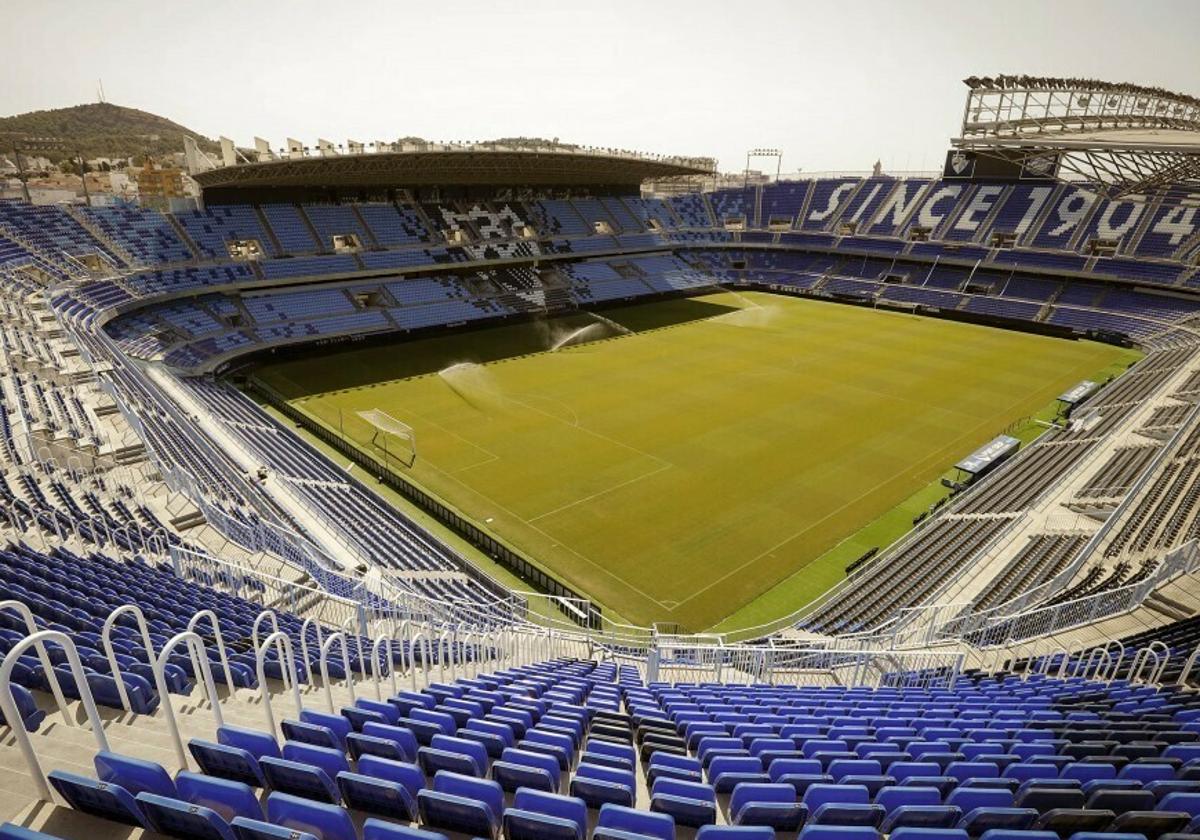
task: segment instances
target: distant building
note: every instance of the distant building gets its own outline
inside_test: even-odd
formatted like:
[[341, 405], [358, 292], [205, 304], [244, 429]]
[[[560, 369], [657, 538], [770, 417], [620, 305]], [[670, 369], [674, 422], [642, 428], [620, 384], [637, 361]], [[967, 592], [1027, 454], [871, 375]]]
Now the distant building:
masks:
[[108, 186], [111, 193], [128, 201], [134, 200], [138, 194], [138, 185], [131, 179], [127, 173], [121, 172], [110, 172], [108, 175]]
[[189, 189], [186, 181], [190, 181], [182, 169], [176, 166], [163, 166], [152, 160], [134, 175], [139, 201], [144, 206], [164, 210], [169, 210], [173, 199], [181, 199], [189, 197]]
[[60, 204], [70, 204], [78, 202], [78, 195], [73, 189], [60, 189], [30, 186], [29, 190], [31, 203], [39, 205]]

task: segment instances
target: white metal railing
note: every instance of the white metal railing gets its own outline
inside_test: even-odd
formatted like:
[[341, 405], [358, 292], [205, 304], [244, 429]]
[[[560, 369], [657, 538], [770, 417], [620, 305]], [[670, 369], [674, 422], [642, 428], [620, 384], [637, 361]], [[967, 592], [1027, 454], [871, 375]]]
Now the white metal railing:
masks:
[[[391, 635], [380, 634], [373, 643], [371, 650], [371, 673], [374, 685], [375, 697], [377, 701], [382, 701], [382, 688], [383, 676], [380, 670], [385, 667], [391, 682], [391, 687], [393, 696], [398, 690], [396, 676], [396, 669]], [[382, 656], [382, 662], [386, 662], [386, 666], [380, 666]]]
[[1162, 641], [1154, 640], [1138, 651], [1131, 663], [1128, 678], [1130, 682], [1136, 682], [1143, 681], [1142, 676], [1145, 669], [1150, 666], [1147, 677], [1144, 681], [1148, 683], [1159, 683], [1170, 659], [1170, 650]]
[[1185, 663], [1175, 684], [1181, 687], [1187, 687], [1193, 669], [1198, 661], [1200, 661], [1200, 645], [1199, 643], [1185, 662]]
[[647, 680], [668, 679], [672, 681], [708, 681], [734, 683], [794, 684], [804, 679], [821, 680], [837, 684], [878, 686], [889, 685], [953, 685], [965, 662], [965, 653], [957, 650], [897, 651], [883, 649], [852, 651], [837, 651], [788, 644], [774, 640], [771, 644], [757, 645], [702, 644], [675, 642], [653, 649], [647, 661]]
[[165, 643], [153, 665], [156, 689], [167, 726], [176, 754], [178, 765], [185, 770], [188, 766], [187, 757], [165, 677], [165, 668], [169, 657], [175, 648], [182, 644], [187, 645], [193, 662], [196, 679], [206, 694], [218, 727], [224, 723], [204, 641], [197, 633], [185, 631], [175, 635]]
[[268, 609], [279, 609], [301, 616], [308, 617], [327, 626], [342, 627], [353, 621], [359, 634], [364, 634], [368, 620], [362, 604], [330, 593], [325, 590], [290, 581], [205, 554], [201, 554], [178, 546], [172, 546], [171, 557], [178, 577], [223, 591]]
[[987, 647], [1061, 632], [1128, 612], [1141, 605], [1147, 596], [1166, 583], [1183, 574], [1189, 574], [1200, 570], [1200, 548], [1194, 540], [1171, 551], [1145, 579], [1128, 585], [1013, 615], [994, 618], [989, 612], [964, 615], [947, 624], [941, 631], [942, 638], [964, 638], [979, 647]]
[[114, 609], [105, 620], [101, 636], [102, 643], [122, 706], [126, 711], [133, 712], [123, 677], [122, 670], [112, 642], [112, 632], [119, 618], [124, 615], [132, 615], [136, 621], [141, 636], [149, 667], [154, 668], [156, 654], [144, 613], [136, 604], [125, 604]]
[[346, 636], [343, 632], [338, 631], [328, 635], [321, 646], [319, 664], [327, 707], [330, 714], [337, 714], [332, 693], [332, 682], [329, 675], [328, 664], [328, 658], [331, 647], [336, 642], [340, 643], [341, 655], [345, 676], [345, 683], [352, 705], [355, 700], [355, 693], [353, 675]]
[[[54, 672], [53, 667], [44, 643], [38, 643], [36, 647], [36, 654], [45, 673], [57, 706], [61, 709], [66, 709], [66, 700]], [[15, 611], [20, 615], [29, 636], [35, 635], [40, 630], [31, 610], [24, 602], [17, 600], [5, 600], [0, 602], [0, 611]]]
[[[274, 736], [277, 731], [271, 701], [265, 666], [268, 652], [272, 647], [276, 651], [280, 665], [281, 677], [285, 690], [289, 690], [293, 697], [297, 720], [302, 715], [303, 707], [291, 638], [286, 632], [276, 630], [267, 636], [260, 644], [256, 644], [256, 672], [259, 686], [260, 700], [264, 710], [268, 732]], [[310, 668], [306, 662], [305, 669]]]
[[[46, 642], [53, 642], [64, 650], [72, 676], [99, 750], [108, 751], [109, 747], [106, 735], [74, 641], [66, 633], [55, 630], [41, 630], [26, 637], [13, 646], [0, 664], [0, 707], [29, 770], [40, 799], [51, 802], [53, 798], [35, 751], [15, 702], [12, 690], [12, 672], [18, 660], [28, 648], [35, 647], [43, 657]], [[64, 719], [69, 718], [68, 708], [57, 687], [57, 678], [49, 668], [49, 678], [56, 687], [55, 696]]]
[[187, 628], [189, 632], [196, 632], [196, 628], [202, 620], [208, 620], [212, 630], [222, 668], [225, 681], [229, 694], [233, 696], [236, 690], [224, 641], [217, 615], [212, 610], [206, 609], [198, 612], [188, 621]]

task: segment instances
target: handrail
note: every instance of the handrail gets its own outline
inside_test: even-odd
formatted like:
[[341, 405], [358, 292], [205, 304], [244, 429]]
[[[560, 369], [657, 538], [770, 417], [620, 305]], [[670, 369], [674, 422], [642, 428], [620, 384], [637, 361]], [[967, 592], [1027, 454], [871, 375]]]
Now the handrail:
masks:
[[450, 656], [450, 681], [454, 681], [454, 631], [448, 628], [441, 633], [438, 638], [438, 651], [439, 681], [445, 683], [447, 679], [446, 672], [446, 659]]
[[1112, 658], [1106, 648], [1094, 647], [1088, 653], [1086, 660], [1082, 655], [1076, 660], [1076, 664], [1071, 674], [1073, 676], [1080, 676], [1086, 679], [1102, 680], [1111, 668]]
[[310, 625], [316, 627], [316, 638], [318, 658], [323, 647], [325, 638], [322, 625], [318, 620], [310, 616], [303, 621], [300, 634], [301, 657], [308, 671], [306, 675], [306, 682], [309, 687], [313, 687], [313, 677], [311, 668], [312, 660], [309, 653], [308, 644], [308, 629]]
[[327, 636], [321, 647], [320, 654], [320, 668], [325, 697], [329, 713], [336, 714], [328, 670], [328, 655], [334, 641], [340, 642], [343, 664], [346, 675], [346, 684], [352, 705], [356, 699], [346, 637], [343, 632], [337, 631]]
[[470, 645], [464, 648], [464, 657], [463, 668], [464, 674], [474, 678], [479, 676], [481, 665], [482, 650], [487, 638], [485, 631], [480, 628], [468, 628], [464, 634], [465, 638], [471, 641]]
[[269, 618], [272, 630], [271, 636], [280, 632], [277, 616], [273, 610], [268, 608], [259, 612], [254, 621], [252, 628], [252, 645], [256, 651], [259, 649], [259, 629], [262, 621]]
[[279, 645], [281, 664], [281, 676], [286, 688], [290, 677], [291, 689], [295, 703], [297, 718], [301, 715], [303, 708], [291, 639], [284, 631], [275, 631], [265, 638], [260, 646], [256, 648], [256, 671], [259, 684], [260, 695], [267, 721], [268, 731], [274, 736], [276, 728], [265, 671], [266, 652], [273, 645]]
[[211, 623], [219, 657], [221, 661], [226, 684], [230, 696], [235, 695], [235, 687], [225, 645], [223, 639], [217, 616], [212, 610], [206, 609], [198, 612], [188, 621], [187, 630], [191, 632], [196, 632], [195, 628], [201, 619], [207, 618]]
[[374, 685], [376, 700], [382, 701], [381, 678], [381, 671], [382, 667], [380, 656], [382, 646], [385, 650], [387, 672], [390, 676], [393, 696], [397, 691], [395, 668], [393, 653], [392, 638], [382, 633], [374, 642], [371, 649], [371, 673]]
[[1138, 648], [1135, 652], [1132, 658], [1127, 677], [1127, 681], [1131, 683], [1134, 682], [1134, 676], [1135, 672], [1140, 672], [1143, 661], [1146, 657], [1146, 648]]
[[[36, 647], [37, 656], [50, 684], [52, 694], [58, 707], [64, 711], [67, 707], [67, 703], [62, 691], [44, 643], [39, 642]], [[14, 610], [20, 614], [25, 623], [27, 632], [31, 636], [37, 634], [40, 629], [37, 624], [31, 609], [22, 601], [9, 599], [0, 601], [0, 612], [9, 609]], [[69, 716], [63, 715], [69, 725], [74, 725]]]
[[[12, 671], [21, 655], [32, 645], [43, 651], [45, 642], [52, 641], [64, 649], [83, 706], [87, 715], [99, 751], [109, 751], [108, 740], [74, 641], [64, 632], [56, 630], [41, 630], [19, 641], [5, 656], [0, 666], [0, 707], [29, 769], [40, 799], [49, 802], [53, 801], [51, 792], [15, 702], [11, 685]], [[65, 701], [59, 708], [64, 717], [68, 717]]]
[[165, 677], [165, 665], [170, 654], [179, 644], [187, 644], [194, 663], [199, 660], [195, 668], [197, 680], [201, 681], [210, 703], [217, 726], [222, 726], [224, 721], [215, 687], [204, 641], [196, 632], [189, 630], [177, 634], [164, 645], [153, 666], [156, 688], [159, 694], [169, 734], [173, 742], [179, 767], [183, 769], [188, 769], [187, 756], [179, 730], [174, 709], [171, 702]]
[[428, 662], [429, 648], [428, 640], [419, 629], [412, 636], [410, 640], [410, 673], [411, 687], [413, 691], [417, 691], [416, 660], [416, 652], [418, 640], [422, 643], [421, 667], [423, 671], [427, 676], [429, 664]]
[[1187, 687], [1187, 681], [1189, 676], [1197, 661], [1200, 660], [1200, 644], [1198, 644], [1186, 661], [1181, 672], [1179, 677], [1176, 682], [1176, 686]]
[[348, 634], [347, 638], [353, 637], [357, 649], [358, 659], [363, 675], [366, 676], [366, 668], [363, 645], [362, 644], [362, 637], [356, 624], [356, 616], [350, 616], [342, 625], [342, 629], [344, 633]]
[[1158, 646], [1162, 651], [1162, 658], [1156, 669], [1151, 674], [1151, 682], [1156, 683], [1160, 683], [1162, 674], [1169, 662], [1171, 654], [1170, 648], [1164, 643], [1158, 640], [1154, 640], [1148, 646], [1151, 650]]
[[1107, 676], [1109, 682], [1117, 678], [1120, 672], [1120, 667], [1123, 662], [1126, 655], [1126, 647], [1124, 643], [1117, 639], [1112, 639], [1107, 642], [1104, 647], [1106, 653], [1111, 646], [1116, 645], [1119, 649], [1119, 655], [1111, 665], [1111, 669]]
[[121, 669], [112, 645], [111, 632], [120, 616], [127, 613], [134, 615], [141, 633], [147, 658], [147, 663], [153, 670], [156, 656], [144, 614], [140, 607], [135, 604], [125, 604], [113, 610], [106, 619], [102, 631], [102, 642], [123, 708], [127, 711], [133, 711], [123, 679]]
[[1134, 659], [1138, 666], [1136, 670], [1132, 670], [1129, 680], [1132, 683], [1139, 681], [1146, 665], [1153, 659], [1155, 665], [1151, 670], [1151, 676], [1157, 671], [1161, 663], [1161, 659], [1158, 654], [1149, 646], [1139, 651], [1141, 659]]
[[[394, 642], [399, 634], [401, 665], [411, 670], [413, 666], [413, 659], [412, 648], [408, 638], [411, 623], [409, 619], [404, 619], [398, 622], [393, 619], [391, 637]], [[395, 690], [396, 682], [395, 668], [393, 664], [392, 669], [393, 673], [392, 678], [393, 686]]]

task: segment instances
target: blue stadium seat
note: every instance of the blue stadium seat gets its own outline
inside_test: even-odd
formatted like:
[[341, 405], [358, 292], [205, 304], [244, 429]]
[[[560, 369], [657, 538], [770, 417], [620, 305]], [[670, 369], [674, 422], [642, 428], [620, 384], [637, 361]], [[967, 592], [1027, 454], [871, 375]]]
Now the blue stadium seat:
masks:
[[133, 795], [117, 784], [103, 782], [73, 773], [55, 770], [47, 774], [48, 782], [67, 802], [73, 809], [129, 825], [145, 828], [149, 827], [143, 814]]
[[266, 781], [257, 759], [249, 752], [243, 749], [193, 738], [188, 744], [189, 750], [202, 771], [207, 775], [214, 776], [241, 782], [253, 787], [261, 788], [266, 786]]
[[162, 767], [156, 763], [107, 751], [100, 751], [92, 759], [99, 780], [112, 785], [118, 785], [134, 796], [143, 791], [171, 798], [178, 796], [175, 783]]
[[226, 724], [218, 727], [217, 733], [219, 744], [244, 750], [257, 759], [268, 757], [278, 758], [282, 757], [278, 743], [271, 734], [251, 729]]
[[367, 735], [357, 732], [351, 732], [346, 739], [347, 748], [351, 758], [357, 761], [362, 755], [373, 755], [400, 761], [408, 760], [408, 756], [395, 741], [388, 739]]
[[362, 840], [448, 840], [445, 834], [401, 825], [369, 817], [363, 824], [363, 835]]
[[716, 823], [716, 793], [711, 785], [695, 782], [690, 782], [667, 778], [660, 778], [652, 785], [650, 811], [671, 815], [677, 824], [695, 827]]
[[968, 840], [966, 832], [957, 829], [914, 827], [905, 827], [896, 829], [889, 837], [898, 840]]
[[332, 729], [326, 726], [310, 723], [285, 719], [281, 724], [281, 730], [286, 741], [307, 744], [345, 751], [344, 741], [337, 736]]
[[272, 792], [267, 798], [267, 815], [270, 822], [292, 830], [310, 833], [324, 840], [357, 840], [357, 833], [347, 811], [341, 807], [279, 792]]
[[591, 808], [595, 809], [610, 804], [633, 808], [636, 803], [636, 780], [632, 771], [623, 771], [618, 769], [586, 764], [580, 765], [570, 783], [570, 794], [581, 799]]
[[697, 840], [773, 840], [775, 833], [773, 829], [763, 826], [724, 826], [708, 825], [700, 828], [695, 835]]
[[717, 793], [730, 793], [736, 785], [743, 783], [764, 783], [770, 780], [759, 758], [752, 756], [719, 755], [713, 758], [707, 769], [708, 778]]
[[855, 785], [817, 784], [807, 788], [801, 800], [808, 812], [808, 820], [811, 825], [829, 824], [834, 825], [879, 827], [886, 813], [884, 806], [871, 803], [869, 793], [865, 786]]
[[560, 788], [560, 768], [557, 761], [552, 757], [544, 754], [514, 748], [504, 749], [500, 760], [492, 765], [492, 778], [506, 791], [514, 792], [519, 788], [523, 787], [555, 794]]
[[63, 840], [62, 838], [7, 822], [0, 825], [0, 840]]
[[493, 781], [441, 771], [434, 778], [433, 789], [424, 789], [418, 792], [418, 803], [422, 824], [434, 828], [441, 828], [462, 833], [491, 837], [497, 837], [504, 805], [503, 790]]
[[406, 821], [415, 820], [417, 813], [415, 795], [402, 783], [360, 773], [343, 771], [338, 774], [336, 781], [342, 798], [348, 808], [377, 816]]
[[267, 822], [238, 817], [230, 823], [237, 840], [325, 840], [311, 833]]
[[606, 804], [601, 807], [597, 823], [592, 835], [592, 840], [630, 840], [641, 837], [652, 838], [656, 840], [675, 840], [675, 821], [669, 814], [647, 812], [612, 804]]
[[410, 730], [405, 727], [369, 722], [363, 726], [362, 735], [390, 740], [395, 743], [404, 756], [404, 760], [416, 763], [419, 744], [416, 735]]
[[332, 804], [340, 802], [340, 793], [335, 783], [324, 770], [317, 766], [290, 760], [265, 757], [259, 762], [268, 786], [273, 790]]
[[804, 806], [796, 800], [795, 790], [790, 785], [778, 783], [741, 783], [734, 788], [729, 800], [729, 809], [733, 824], [737, 825], [766, 826], [783, 831], [796, 831], [804, 823], [807, 812]]
[[[26, 730], [30, 732], [36, 731], [46, 716], [44, 712], [38, 708], [33, 695], [28, 689], [14, 681], [10, 686], [17, 709]], [[8, 723], [0, 711], [0, 726]]]
[[588, 823], [586, 804], [581, 799], [526, 789], [516, 791], [512, 807], [504, 811], [502, 822], [506, 840], [581, 840], [585, 837]]
[[873, 828], [862, 826], [844, 826], [807, 824], [803, 827], [798, 836], [799, 840], [880, 840], [880, 833]]
[[157, 833], [185, 840], [234, 840], [234, 833], [226, 819], [212, 809], [180, 800], [145, 792], [137, 794], [136, 799], [151, 829]]
[[259, 820], [263, 818], [261, 806], [257, 797], [250, 786], [237, 781], [184, 771], [177, 775], [175, 781], [178, 798], [184, 802], [208, 808], [220, 815], [226, 822], [230, 822], [238, 816]]

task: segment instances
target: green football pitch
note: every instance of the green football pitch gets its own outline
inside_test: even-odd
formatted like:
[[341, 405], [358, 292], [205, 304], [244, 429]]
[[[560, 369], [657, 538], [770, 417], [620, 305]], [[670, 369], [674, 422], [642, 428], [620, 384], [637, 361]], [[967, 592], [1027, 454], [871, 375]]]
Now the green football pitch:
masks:
[[415, 433], [416, 463], [396, 470], [615, 615], [633, 623], [671, 622], [697, 632], [731, 617], [765, 620], [798, 608], [840, 580], [851, 557], [833, 549], [926, 491], [961, 457], [1020, 420], [1047, 408], [1058, 394], [1080, 380], [1117, 371], [1137, 355], [1119, 348], [858, 307], [754, 293], [718, 293], [607, 310], [608, 323], [588, 313], [362, 348], [333, 348], [327, 354], [268, 364], [254, 374], [312, 417], [376, 453], [385, 441], [391, 454], [408, 455], [399, 438], [380, 435], [356, 413], [378, 408]]

